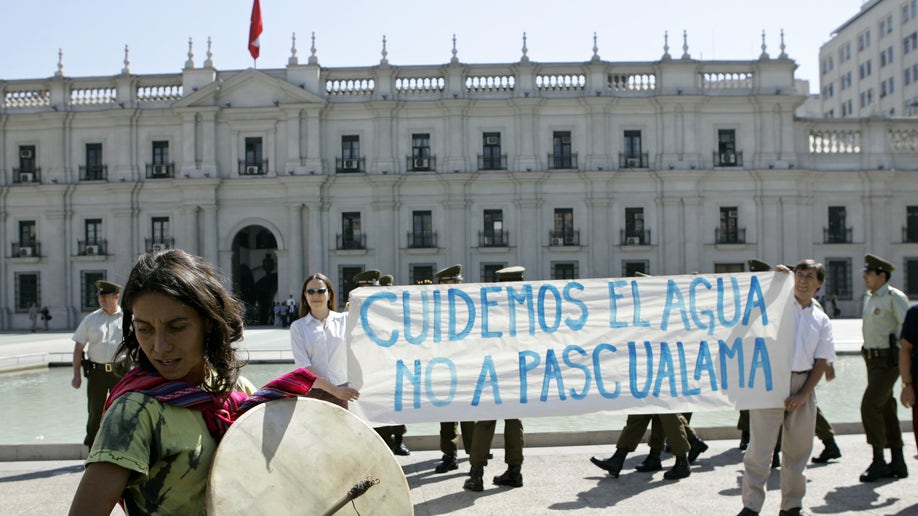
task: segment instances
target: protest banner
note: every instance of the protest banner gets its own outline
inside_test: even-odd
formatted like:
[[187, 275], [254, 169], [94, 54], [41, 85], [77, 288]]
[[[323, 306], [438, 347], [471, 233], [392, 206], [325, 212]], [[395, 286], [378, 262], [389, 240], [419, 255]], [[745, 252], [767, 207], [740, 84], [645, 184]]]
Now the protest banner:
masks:
[[348, 322], [349, 344], [349, 382], [362, 393], [350, 410], [375, 425], [400, 423], [498, 419], [571, 415], [610, 410], [628, 413], [688, 412], [781, 407], [788, 394], [793, 340], [792, 275], [780, 272], [446, 285], [424, 285], [359, 288], [350, 293]]

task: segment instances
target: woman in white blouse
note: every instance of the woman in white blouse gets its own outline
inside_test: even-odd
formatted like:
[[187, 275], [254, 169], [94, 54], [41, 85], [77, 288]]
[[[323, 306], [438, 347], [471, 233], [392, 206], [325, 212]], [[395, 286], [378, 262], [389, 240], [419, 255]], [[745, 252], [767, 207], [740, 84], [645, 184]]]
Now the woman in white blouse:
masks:
[[349, 400], [357, 399], [359, 392], [347, 386], [347, 354], [345, 336], [347, 314], [334, 311], [336, 304], [334, 291], [331, 280], [321, 273], [314, 273], [305, 279], [300, 296], [299, 318], [290, 325], [291, 344], [296, 366], [306, 368], [318, 377], [322, 378], [337, 387], [334, 392], [313, 388], [306, 396], [330, 402], [347, 409]]

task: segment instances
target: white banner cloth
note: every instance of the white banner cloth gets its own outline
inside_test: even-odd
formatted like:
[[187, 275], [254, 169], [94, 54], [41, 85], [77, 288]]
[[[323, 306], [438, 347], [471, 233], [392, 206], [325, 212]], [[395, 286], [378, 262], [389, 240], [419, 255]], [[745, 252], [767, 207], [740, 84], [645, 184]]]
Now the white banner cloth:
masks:
[[362, 393], [350, 409], [371, 424], [480, 420], [571, 415], [610, 410], [631, 413], [689, 412], [780, 407], [788, 394], [793, 344], [793, 276], [785, 272], [663, 276], [634, 278], [507, 282], [480, 284], [363, 287], [350, 292], [348, 323], [349, 345], [349, 382]]

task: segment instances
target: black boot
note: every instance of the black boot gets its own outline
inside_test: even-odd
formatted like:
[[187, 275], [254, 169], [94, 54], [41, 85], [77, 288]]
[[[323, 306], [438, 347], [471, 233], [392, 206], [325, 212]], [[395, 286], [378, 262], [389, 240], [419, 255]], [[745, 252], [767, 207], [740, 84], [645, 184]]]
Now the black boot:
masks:
[[458, 469], [458, 465], [457, 463], [456, 456], [451, 454], [443, 454], [440, 464], [436, 466], [435, 471], [437, 473], [443, 473], [454, 470]]
[[469, 478], [465, 480], [463, 487], [466, 490], [477, 492], [483, 492], [483, 467], [479, 466], [472, 466], [471, 469]]
[[749, 442], [750, 438], [750, 435], [749, 431], [741, 431], [741, 437], [739, 445], [739, 449], [744, 452], [748, 447]]
[[410, 450], [403, 444], [403, 435], [393, 435], [393, 444], [392, 448], [394, 454], [404, 456], [410, 455]]
[[704, 441], [697, 437], [694, 437], [691, 441], [690, 446], [690, 450], [688, 454], [688, 459], [689, 463], [694, 463], [698, 456], [709, 449], [709, 447]]
[[900, 479], [907, 478], [908, 474], [907, 466], [903, 455], [903, 451], [901, 447], [891, 449], [891, 460], [889, 464], [890, 473], [893, 476]]
[[882, 447], [874, 447], [873, 452], [873, 460], [865, 472], [860, 475], [859, 480], [862, 482], [872, 482], [884, 478], [889, 478], [892, 474], [889, 466], [884, 459]]
[[590, 458], [591, 463], [602, 469], [606, 470], [613, 478], [618, 478], [628, 452], [621, 449], [617, 449], [613, 456], [607, 459], [603, 459], [594, 456]]
[[664, 473], [664, 479], [672, 480], [676, 480], [688, 477], [691, 474], [689, 461], [686, 455], [676, 456], [676, 461], [674, 467], [670, 470]]
[[825, 448], [820, 454], [821, 455], [812, 458], [812, 462], [822, 464], [834, 459], [838, 459], [842, 456], [840, 451], [834, 438], [830, 437], [829, 439], [823, 441]]
[[493, 483], [496, 485], [514, 487], [523, 487], [523, 479], [521, 473], [521, 465], [508, 465], [508, 469], [503, 473], [493, 478]]
[[651, 449], [651, 450], [647, 457], [639, 464], [634, 468], [640, 472], [653, 472], [662, 470], [661, 457], [660, 459], [661, 451], [659, 450]]

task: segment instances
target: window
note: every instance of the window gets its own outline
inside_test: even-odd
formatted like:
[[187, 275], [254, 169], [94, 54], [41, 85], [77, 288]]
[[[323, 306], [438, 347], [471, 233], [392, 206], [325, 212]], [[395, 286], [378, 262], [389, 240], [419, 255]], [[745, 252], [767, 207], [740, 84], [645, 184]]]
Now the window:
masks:
[[431, 264], [411, 264], [409, 267], [409, 281], [411, 285], [420, 284], [433, 284], [435, 266]]
[[639, 207], [625, 208], [625, 232], [623, 244], [628, 245], [646, 245], [648, 239], [645, 236], [644, 209]]
[[482, 134], [483, 143], [481, 161], [478, 166], [482, 170], [501, 170], [506, 168], [501, 152], [501, 135], [497, 132], [488, 132]]
[[430, 147], [430, 136], [426, 133], [412, 134], [412, 150], [410, 170], [432, 170]]
[[551, 267], [551, 280], [572, 280], [578, 278], [578, 262], [552, 262]]
[[649, 274], [649, 262], [643, 261], [628, 260], [622, 262], [622, 277], [632, 277], [636, 276], [638, 272], [645, 274]]
[[365, 269], [361, 266], [339, 266], [339, 292], [344, 294], [336, 297], [336, 299], [340, 297], [338, 301], [341, 307], [346, 307], [349, 299], [350, 291], [357, 287], [353, 281], [353, 277]]
[[341, 157], [336, 160], [336, 171], [345, 172], [359, 172], [362, 170], [360, 154], [360, 143], [358, 135], [343, 135], [341, 138]]
[[408, 235], [408, 247], [413, 248], [432, 248], [436, 247], [435, 235], [432, 229], [432, 212], [427, 210], [412, 211], [412, 230]]
[[914, 243], [918, 242], [918, 206], [906, 206], [906, 225], [904, 229], [903, 242]]
[[104, 271], [81, 271], [81, 309], [84, 313], [93, 311], [99, 307], [97, 297], [97, 290], [95, 286], [96, 281], [105, 280], [106, 276]]
[[624, 163], [620, 164], [624, 168], [642, 168], [647, 167], [643, 160], [642, 147], [642, 134], [640, 130], [626, 130], [624, 133]]
[[484, 224], [480, 246], [489, 247], [504, 247], [508, 245], [508, 239], [503, 229], [503, 213], [501, 209], [486, 209], [483, 213], [483, 220]]
[[736, 133], [735, 129], [718, 129], [718, 146], [717, 153], [715, 157], [715, 162], [717, 166], [742, 166], [742, 157], [740, 152], [737, 152], [736, 145]]
[[554, 211], [554, 229], [550, 235], [552, 245], [579, 245], [579, 234], [574, 228], [574, 214], [572, 208], [556, 208]]
[[83, 179], [88, 180], [101, 180], [105, 179], [105, 168], [103, 164], [103, 158], [102, 154], [103, 148], [101, 143], [89, 143], [85, 145], [86, 159], [85, 171]]
[[170, 237], [170, 222], [169, 217], [152, 217], [151, 222], [151, 238], [150, 245], [148, 245], [148, 251], [158, 251], [170, 248], [172, 247], [172, 240]]
[[240, 174], [245, 175], [261, 175], [266, 173], [267, 163], [264, 159], [263, 152], [263, 143], [261, 137], [246, 137], [244, 140], [244, 154], [243, 161], [240, 165]]
[[841, 300], [852, 300], [851, 258], [827, 258], [825, 262], [826, 274], [826, 280], [822, 290], [824, 295], [829, 299], [834, 293]]
[[341, 140], [342, 148], [342, 159], [360, 159], [359, 139], [359, 135], [344, 135]]
[[714, 270], [715, 274], [729, 274], [740, 273], [745, 272], [745, 264], [741, 263], [714, 263]]
[[40, 276], [38, 272], [17, 272], [15, 275], [15, 280], [16, 312], [27, 312], [33, 303], [38, 307], [42, 307], [40, 295]]
[[165, 165], [169, 164], [169, 141], [152, 141], [152, 165]]
[[555, 169], [567, 169], [576, 168], [572, 152], [571, 141], [571, 131], [555, 131], [553, 134], [553, 152], [549, 157], [549, 167]]
[[36, 169], [36, 147], [33, 145], [23, 145], [19, 147], [19, 173], [35, 173]]
[[361, 212], [342, 212], [342, 230], [338, 244], [338, 249], [365, 249], [365, 235], [361, 233]]
[[19, 242], [20, 246], [33, 247], [36, 243], [37, 231], [36, 226], [36, 222], [32, 220], [19, 221]]
[[842, 206], [828, 206], [828, 226], [827, 233], [824, 240], [825, 243], [849, 243], [851, 240], [850, 229], [846, 225], [846, 207]]
[[507, 263], [481, 263], [481, 282], [486, 283], [497, 282], [497, 277], [496, 272], [501, 269], [507, 267]]
[[914, 299], [918, 298], [918, 258], [905, 258], [905, 288], [903, 289], [909, 296], [910, 299]]
[[717, 243], [740, 243], [739, 232], [737, 221], [737, 215], [738, 211], [736, 207], [720, 207], [720, 213], [719, 228], [717, 238]]

